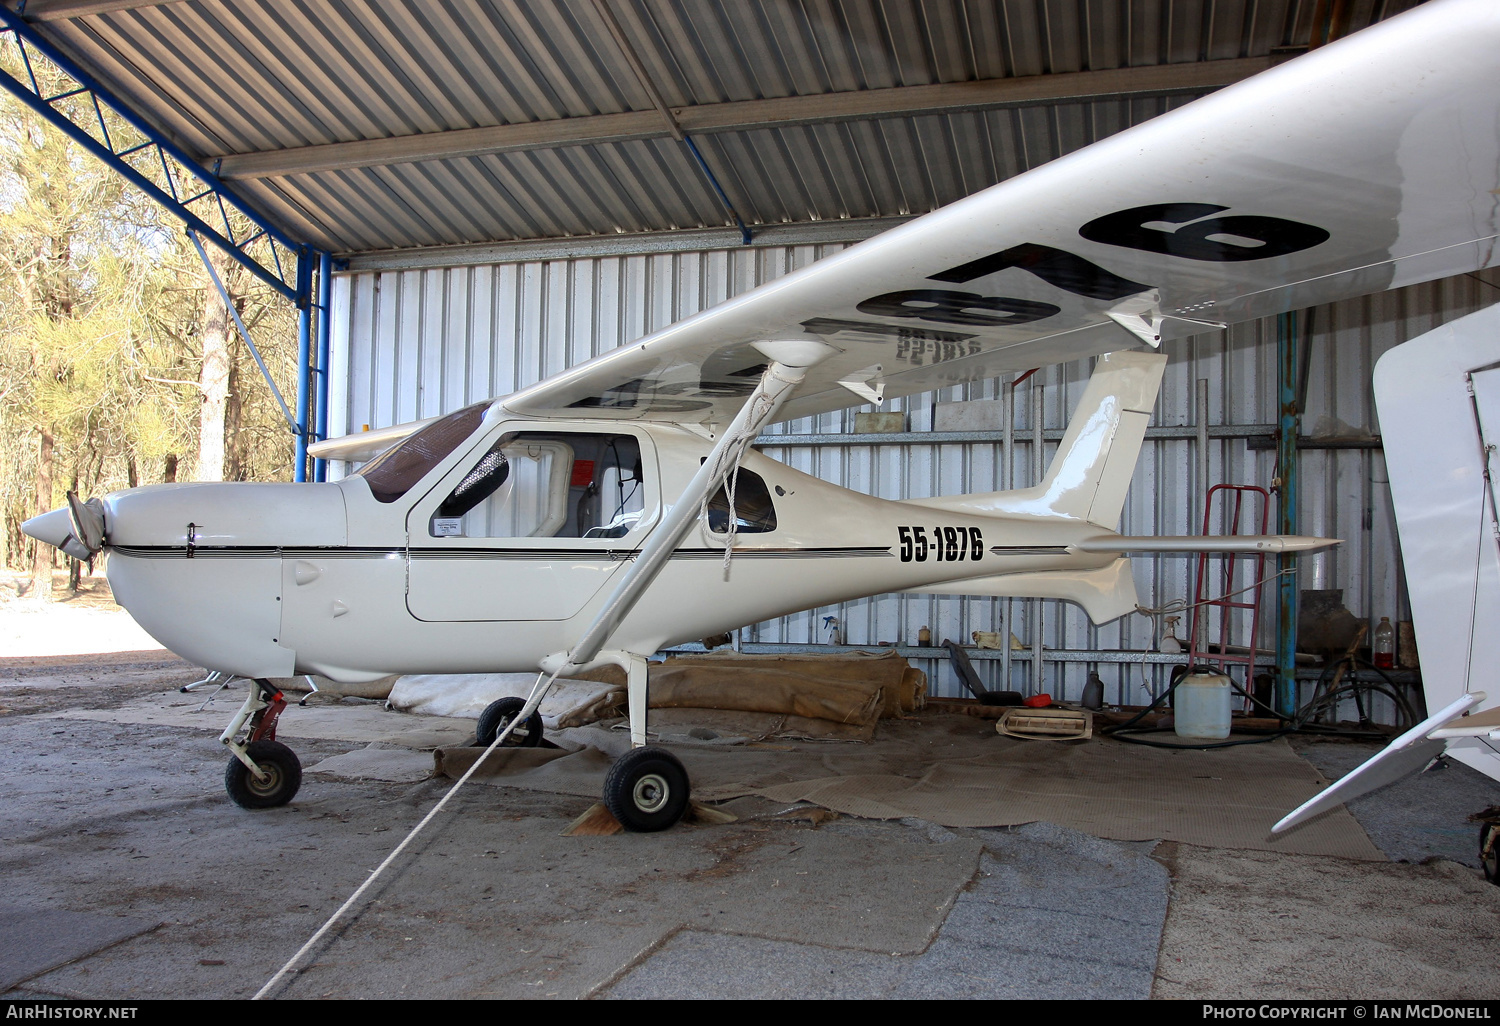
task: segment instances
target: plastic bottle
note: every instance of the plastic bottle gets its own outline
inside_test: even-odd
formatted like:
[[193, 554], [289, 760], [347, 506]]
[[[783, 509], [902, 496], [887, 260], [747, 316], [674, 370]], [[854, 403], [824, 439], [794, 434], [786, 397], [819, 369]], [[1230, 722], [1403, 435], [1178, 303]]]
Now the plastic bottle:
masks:
[[1096, 671], [1090, 671], [1082, 693], [1081, 704], [1084, 708], [1097, 711], [1102, 709], [1104, 686]]
[[1181, 617], [1166, 617], [1162, 638], [1159, 643], [1159, 651], [1163, 653], [1176, 654], [1183, 652], [1185, 647], [1175, 636], [1175, 628]]
[[1388, 617], [1382, 617], [1380, 623], [1375, 629], [1373, 645], [1373, 663], [1375, 667], [1382, 669], [1393, 669], [1395, 665], [1395, 629]]

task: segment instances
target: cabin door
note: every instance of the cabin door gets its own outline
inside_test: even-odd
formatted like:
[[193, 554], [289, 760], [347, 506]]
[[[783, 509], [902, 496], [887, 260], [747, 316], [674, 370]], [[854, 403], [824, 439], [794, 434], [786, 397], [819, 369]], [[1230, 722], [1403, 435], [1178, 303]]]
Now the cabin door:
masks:
[[415, 618], [426, 621], [562, 620], [574, 617], [601, 592], [639, 549], [656, 518], [659, 505], [651, 446], [646, 436], [627, 432], [503, 431], [414, 504], [407, 518], [407, 607]]

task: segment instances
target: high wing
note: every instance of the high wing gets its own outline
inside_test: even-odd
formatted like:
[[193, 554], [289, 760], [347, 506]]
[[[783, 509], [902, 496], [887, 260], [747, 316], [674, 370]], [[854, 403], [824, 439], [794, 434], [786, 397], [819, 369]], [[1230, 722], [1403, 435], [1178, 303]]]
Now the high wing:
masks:
[[503, 404], [516, 414], [723, 423], [741, 407], [766, 362], [751, 341], [817, 337], [840, 351], [809, 372], [778, 415], [790, 419], [1124, 348], [1151, 345], [1234, 322], [1491, 266], [1500, 229], [1500, 5], [1488, 0], [1434, 1], [920, 218], [512, 395]]

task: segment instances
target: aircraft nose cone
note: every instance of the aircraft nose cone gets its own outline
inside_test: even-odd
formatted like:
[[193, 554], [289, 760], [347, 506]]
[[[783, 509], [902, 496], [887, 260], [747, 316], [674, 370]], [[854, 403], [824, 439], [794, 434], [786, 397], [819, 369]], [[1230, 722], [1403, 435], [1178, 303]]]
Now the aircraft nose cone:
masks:
[[77, 559], [88, 560], [92, 553], [75, 535], [69, 508], [63, 507], [22, 522], [21, 528], [24, 533], [40, 541], [54, 546]]

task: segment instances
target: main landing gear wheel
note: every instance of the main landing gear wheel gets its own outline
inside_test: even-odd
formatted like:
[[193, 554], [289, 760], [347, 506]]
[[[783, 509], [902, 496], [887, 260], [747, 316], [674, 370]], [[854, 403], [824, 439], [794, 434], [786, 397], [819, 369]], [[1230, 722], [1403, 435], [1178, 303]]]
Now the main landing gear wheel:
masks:
[[1496, 836], [1498, 829], [1497, 824], [1487, 822], [1482, 825], [1480, 833], [1480, 861], [1485, 878], [1493, 884], [1500, 885], [1500, 837]]
[[246, 753], [263, 771], [265, 779], [257, 779], [245, 765], [236, 758], [231, 758], [225, 773], [225, 787], [232, 800], [242, 807], [249, 809], [271, 808], [287, 804], [299, 790], [302, 777], [300, 761], [292, 750], [279, 742], [268, 740], [251, 741], [246, 747]]
[[[480, 715], [476, 731], [477, 744], [486, 748], [493, 743], [496, 737], [524, 708], [526, 702], [517, 697], [506, 697], [491, 703]], [[543, 721], [539, 711], [534, 711], [526, 721], [517, 725], [500, 747], [538, 747], [543, 739]]]
[[625, 829], [636, 832], [652, 832], [667, 829], [679, 821], [687, 810], [689, 799], [689, 780], [685, 769], [676, 757], [664, 749], [651, 746], [633, 749], [614, 763], [604, 781], [603, 802]]

